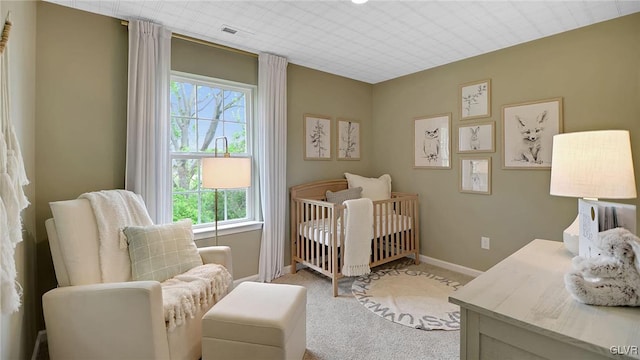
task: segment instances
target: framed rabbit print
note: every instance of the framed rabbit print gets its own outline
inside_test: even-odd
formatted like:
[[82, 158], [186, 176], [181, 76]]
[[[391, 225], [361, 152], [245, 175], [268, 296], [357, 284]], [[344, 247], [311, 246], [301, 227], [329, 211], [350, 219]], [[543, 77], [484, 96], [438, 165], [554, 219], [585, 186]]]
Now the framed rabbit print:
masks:
[[421, 117], [414, 119], [414, 168], [451, 169], [451, 156], [450, 135], [451, 113], [445, 114]]
[[495, 152], [495, 122], [486, 122], [482, 123], [478, 123], [471, 125], [462, 125], [458, 126], [458, 153], [468, 153], [491, 152]]

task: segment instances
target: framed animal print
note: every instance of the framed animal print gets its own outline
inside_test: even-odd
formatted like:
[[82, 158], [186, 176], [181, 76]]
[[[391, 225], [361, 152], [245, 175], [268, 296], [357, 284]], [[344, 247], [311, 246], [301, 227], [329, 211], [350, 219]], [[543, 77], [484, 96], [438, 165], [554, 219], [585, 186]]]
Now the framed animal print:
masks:
[[305, 114], [304, 117], [303, 131], [304, 141], [304, 160], [331, 160], [332, 156], [331, 139], [332, 132], [331, 127], [332, 119], [326, 116], [318, 115]]
[[491, 79], [486, 79], [467, 83], [460, 85], [460, 98], [459, 102], [460, 116], [460, 120], [466, 120], [490, 117], [491, 115]]
[[337, 160], [360, 160], [361, 145], [360, 126], [360, 122], [355, 120], [343, 119], [338, 118], [337, 121], [337, 139], [336, 143], [337, 149]]
[[460, 157], [460, 166], [459, 191], [463, 193], [491, 194], [491, 157]]
[[563, 98], [556, 98], [506, 105], [502, 109], [503, 131], [503, 169], [551, 169], [551, 164], [553, 136], [562, 132], [563, 128]]
[[414, 168], [451, 169], [451, 148], [450, 143], [451, 113], [445, 114], [421, 117], [414, 119]]
[[483, 123], [478, 123], [471, 125], [462, 125], [458, 126], [458, 153], [470, 153], [491, 152], [495, 152], [495, 130], [494, 122], [485, 122]]

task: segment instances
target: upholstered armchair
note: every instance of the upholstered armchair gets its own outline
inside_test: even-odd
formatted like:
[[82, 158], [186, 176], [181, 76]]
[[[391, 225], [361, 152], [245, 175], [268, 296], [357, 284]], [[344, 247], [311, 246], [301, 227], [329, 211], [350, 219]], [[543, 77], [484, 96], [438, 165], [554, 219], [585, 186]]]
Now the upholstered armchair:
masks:
[[[58, 287], [43, 295], [43, 307], [48, 339], [50, 359], [199, 359], [201, 355], [201, 317], [214, 305], [201, 306], [192, 318], [188, 316], [183, 323], [168, 330], [163, 302], [163, 290], [159, 281], [130, 281], [102, 283], [99, 250], [99, 230], [92, 206], [86, 198], [50, 203], [54, 218], [46, 220], [45, 224], [58, 283]], [[232, 267], [230, 247], [217, 246], [196, 249], [205, 264], [221, 264], [231, 273]], [[226, 285], [230, 291], [232, 282]]]

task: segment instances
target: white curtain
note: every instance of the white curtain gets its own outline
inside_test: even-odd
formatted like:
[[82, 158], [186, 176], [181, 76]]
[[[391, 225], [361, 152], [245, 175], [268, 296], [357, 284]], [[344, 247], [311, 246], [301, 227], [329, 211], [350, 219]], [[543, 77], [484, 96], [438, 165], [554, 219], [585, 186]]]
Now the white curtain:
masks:
[[269, 282], [283, 274], [285, 242], [285, 222], [287, 197], [286, 176], [286, 144], [287, 132], [286, 77], [287, 59], [273, 55], [261, 53], [259, 57], [258, 104], [258, 143], [257, 156], [259, 164], [261, 204], [264, 223], [262, 235], [259, 268], [259, 281]]
[[129, 23], [129, 52], [127, 134], [126, 167], [125, 188], [142, 196], [152, 219], [156, 223], [165, 223], [171, 221], [169, 134], [169, 115], [171, 32], [160, 25], [132, 19]]

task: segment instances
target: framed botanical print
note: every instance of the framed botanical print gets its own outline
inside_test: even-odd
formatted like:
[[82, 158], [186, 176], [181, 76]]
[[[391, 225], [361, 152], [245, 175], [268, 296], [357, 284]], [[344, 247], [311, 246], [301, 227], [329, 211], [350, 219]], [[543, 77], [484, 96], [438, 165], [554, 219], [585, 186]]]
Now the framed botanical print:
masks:
[[491, 79], [486, 79], [467, 83], [460, 85], [460, 98], [459, 103], [461, 120], [466, 120], [489, 117], [491, 116]]
[[450, 137], [451, 114], [436, 115], [414, 118], [414, 168], [420, 168], [451, 169], [451, 154]]
[[331, 145], [331, 127], [332, 119], [328, 116], [305, 114], [304, 117], [303, 131], [304, 141], [304, 160], [331, 160], [332, 156]]
[[337, 121], [337, 137], [336, 141], [337, 149], [337, 160], [360, 160], [361, 152], [360, 122], [355, 120], [343, 119], [338, 118]]

